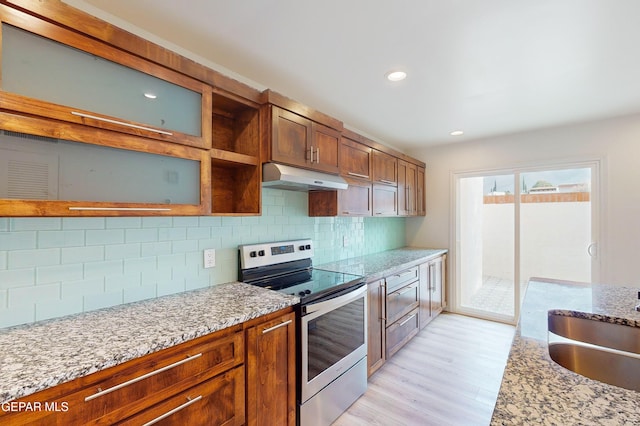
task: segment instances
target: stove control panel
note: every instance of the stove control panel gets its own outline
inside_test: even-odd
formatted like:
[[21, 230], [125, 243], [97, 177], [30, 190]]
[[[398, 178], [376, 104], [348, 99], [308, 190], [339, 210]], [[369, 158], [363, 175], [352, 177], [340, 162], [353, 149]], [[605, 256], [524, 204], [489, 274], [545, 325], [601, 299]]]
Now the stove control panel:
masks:
[[239, 253], [241, 265], [241, 269], [246, 269], [303, 259], [312, 258], [314, 253], [313, 244], [309, 238], [303, 240], [285, 241], [279, 242], [244, 245], [239, 246]]

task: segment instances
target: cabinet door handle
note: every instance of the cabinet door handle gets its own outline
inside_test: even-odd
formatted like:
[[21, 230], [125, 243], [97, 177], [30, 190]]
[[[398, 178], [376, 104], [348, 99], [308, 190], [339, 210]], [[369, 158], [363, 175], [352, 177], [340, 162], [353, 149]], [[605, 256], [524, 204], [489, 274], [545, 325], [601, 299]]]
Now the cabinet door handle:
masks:
[[293, 322], [291, 321], [293, 320], [289, 320], [279, 324], [263, 330], [262, 333], [263, 334], [269, 333], [270, 332], [274, 330], [285, 326]]
[[316, 148], [316, 163], [320, 164], [320, 158], [319, 154], [320, 152], [319, 148], [320, 147]]
[[416, 287], [417, 286], [413, 285], [405, 288], [400, 291], [395, 292], [396, 296], [400, 296], [406, 293], [415, 289]]
[[141, 126], [124, 122], [103, 117], [96, 116], [75, 111], [71, 111], [71, 114], [74, 115], [85, 118], [88, 118], [100, 121], [132, 128], [149, 131], [169, 136], [173, 136], [173, 133], [153, 128]]
[[161, 368], [154, 370], [150, 372], [104, 390], [100, 390], [96, 393], [89, 396], [85, 397], [85, 402], [87, 402], [94, 399], [122, 388], [155, 375], [173, 368], [193, 360], [202, 356], [204, 354], [200, 353], [195, 355], [186, 357], [187, 358]]
[[70, 207], [67, 209], [74, 211], [171, 211], [171, 208], [121, 208], [99, 207]]
[[417, 314], [415, 313], [401, 323], [398, 325], [401, 327], [403, 326], [415, 317], [416, 317]]
[[382, 179], [379, 179], [380, 182], [388, 184], [394, 184], [397, 183], [389, 180]]
[[371, 176], [367, 175], [351, 172], [346, 173], [351, 176], [363, 178], [367, 179]]
[[196, 402], [202, 399], [202, 394], [197, 397], [192, 399], [188, 397], [186, 402], [179, 406], [148, 422], [143, 424], [143, 426], [149, 426], [154, 424], [166, 418]]

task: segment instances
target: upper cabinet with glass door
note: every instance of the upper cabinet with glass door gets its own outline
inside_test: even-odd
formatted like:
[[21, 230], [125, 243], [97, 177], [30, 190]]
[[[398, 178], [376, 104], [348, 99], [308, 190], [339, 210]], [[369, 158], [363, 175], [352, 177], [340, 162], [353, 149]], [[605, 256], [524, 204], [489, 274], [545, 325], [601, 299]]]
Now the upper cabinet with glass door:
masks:
[[211, 113], [212, 95], [211, 86], [103, 43], [2, 5], [0, 9], [2, 47], [0, 108], [134, 135], [207, 149], [211, 148]]

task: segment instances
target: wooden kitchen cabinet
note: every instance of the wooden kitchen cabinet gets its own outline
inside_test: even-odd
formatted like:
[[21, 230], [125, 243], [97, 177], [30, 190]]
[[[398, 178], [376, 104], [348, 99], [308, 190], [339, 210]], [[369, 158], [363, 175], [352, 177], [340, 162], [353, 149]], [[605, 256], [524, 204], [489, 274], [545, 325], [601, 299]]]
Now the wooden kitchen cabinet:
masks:
[[373, 174], [373, 180], [375, 183], [379, 183], [396, 186], [397, 185], [398, 171], [398, 163], [397, 158], [389, 154], [377, 150], [373, 150], [372, 160]]
[[239, 366], [230, 371], [215, 377], [168, 399], [118, 424], [124, 426], [136, 426], [149, 424], [171, 426], [199, 426], [220, 425], [239, 426], [244, 424], [244, 382], [245, 372], [243, 366]]
[[212, 90], [211, 86], [181, 73], [72, 30], [3, 4], [0, 8], [2, 40], [2, 89], [0, 93], [0, 105], [2, 109], [116, 132], [206, 149], [211, 148], [211, 124]]
[[417, 213], [417, 207], [416, 203], [417, 199], [417, 165], [402, 160], [398, 160], [398, 183], [397, 187], [398, 197], [398, 216], [415, 216]]
[[368, 351], [367, 355], [368, 369], [368, 376], [370, 376], [384, 364], [385, 360], [386, 319], [386, 288], [384, 279], [381, 279], [367, 283], [368, 291]]
[[295, 350], [296, 326], [294, 313], [287, 313], [252, 326], [246, 330], [247, 356], [246, 362], [247, 378], [247, 425], [296, 425], [296, 365]]
[[266, 152], [271, 153], [268, 157], [270, 161], [336, 174], [339, 174], [340, 130], [332, 128], [280, 107], [270, 104], [265, 106], [265, 126], [269, 126], [266, 132], [267, 143]]
[[372, 184], [361, 180], [345, 178], [349, 188], [344, 190], [324, 191], [309, 191], [308, 200], [308, 215], [312, 217], [323, 216], [372, 216]]
[[208, 151], [187, 146], [130, 135], [118, 134], [107, 130], [26, 115], [5, 112], [0, 113], [0, 171], [0, 216], [92, 216], [207, 215], [211, 210], [211, 161]]
[[374, 183], [372, 186], [372, 190], [373, 216], [379, 217], [386, 216], [398, 216], [397, 187], [384, 184], [378, 184]]
[[344, 177], [355, 179], [361, 179], [370, 182], [372, 179], [372, 168], [373, 162], [372, 157], [373, 149], [367, 145], [354, 141], [343, 136], [341, 140], [341, 151], [340, 174]]
[[[55, 403], [58, 408], [68, 407], [67, 411], [44, 411], [0, 412], [0, 423], [23, 425], [68, 425], [102, 424], [109, 425], [127, 420], [131, 424], [139, 424], [157, 417], [176, 407], [183, 406], [185, 411], [175, 417], [176, 421], [167, 420], [166, 424], [186, 424], [179, 421], [185, 413], [191, 413], [196, 409], [205, 413], [219, 410], [224, 420], [219, 423], [204, 420], [201, 424], [243, 424], [245, 419], [244, 390], [244, 336], [240, 326], [236, 326], [177, 345], [27, 396], [18, 401], [45, 402]], [[191, 400], [196, 407], [187, 408]]]
[[419, 267], [415, 266], [398, 272], [386, 278], [386, 333], [385, 358], [388, 359], [394, 354], [418, 332], [419, 310]]
[[446, 305], [445, 294], [446, 260], [446, 254], [419, 265], [420, 273], [420, 329], [424, 328], [428, 323], [441, 313]]
[[426, 192], [425, 194], [426, 177], [425, 168], [417, 165], [416, 177], [417, 175], [416, 190], [416, 214], [419, 216], [426, 216]]
[[261, 177], [260, 134], [260, 121], [259, 104], [218, 91], [214, 91], [213, 98], [213, 106], [211, 164], [211, 193], [212, 197], [211, 208], [212, 214], [220, 216], [227, 215], [259, 215], [261, 211]]

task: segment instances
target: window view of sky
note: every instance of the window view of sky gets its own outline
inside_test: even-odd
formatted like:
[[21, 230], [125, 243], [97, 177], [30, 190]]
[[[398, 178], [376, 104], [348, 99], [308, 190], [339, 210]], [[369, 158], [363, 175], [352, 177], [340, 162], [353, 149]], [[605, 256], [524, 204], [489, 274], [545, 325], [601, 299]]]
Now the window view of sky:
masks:
[[[586, 168], [576, 169], [554, 170], [521, 173], [521, 178], [528, 189], [532, 188], [538, 181], [546, 181], [553, 185], [570, 184], [589, 184], [591, 180], [591, 169]], [[484, 178], [484, 193], [487, 194], [493, 191], [515, 194], [514, 179], [514, 175], [498, 175], [496, 176], [488, 176]], [[519, 184], [523, 185], [522, 180]]]

